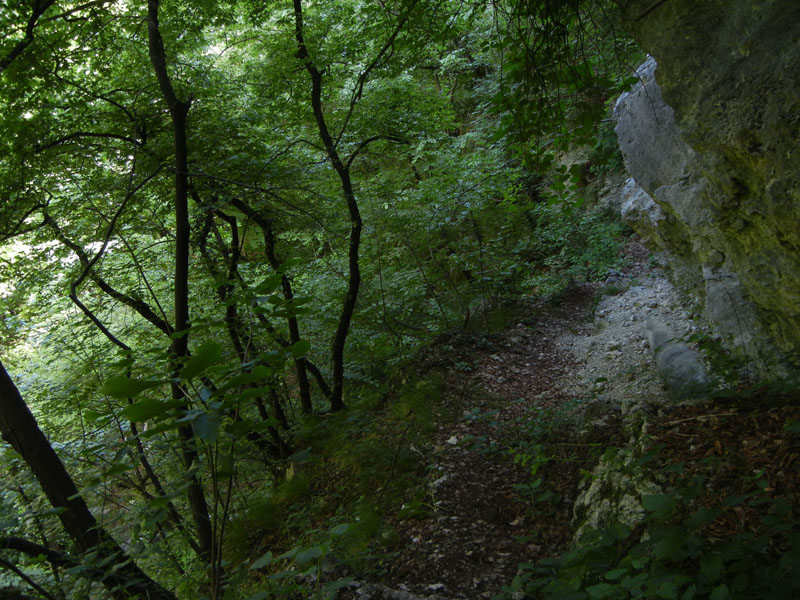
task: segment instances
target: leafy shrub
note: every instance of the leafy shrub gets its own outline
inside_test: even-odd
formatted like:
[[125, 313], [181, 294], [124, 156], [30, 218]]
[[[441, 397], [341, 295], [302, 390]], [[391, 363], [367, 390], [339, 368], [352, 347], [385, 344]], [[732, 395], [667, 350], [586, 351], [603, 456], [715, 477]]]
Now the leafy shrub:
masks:
[[570, 279], [589, 281], [598, 279], [606, 275], [609, 270], [619, 268], [623, 262], [620, 252], [626, 227], [611, 215], [598, 210], [583, 210], [574, 205], [562, 204], [538, 203], [530, 209], [536, 224], [533, 237], [521, 243], [520, 253], [528, 258], [532, 268], [531, 274], [522, 284], [543, 295], [550, 295], [560, 292]]

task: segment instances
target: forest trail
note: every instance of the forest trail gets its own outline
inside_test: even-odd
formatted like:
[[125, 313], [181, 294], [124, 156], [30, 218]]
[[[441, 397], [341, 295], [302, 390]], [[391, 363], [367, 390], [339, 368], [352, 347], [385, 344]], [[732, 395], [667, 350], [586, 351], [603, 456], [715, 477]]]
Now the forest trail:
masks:
[[[558, 300], [544, 304], [501, 334], [463, 344], [453, 343], [456, 356], [448, 376], [449, 401], [459, 417], [454, 424], [440, 426], [431, 448], [414, 449], [430, 464], [428, 494], [419, 506], [409, 507], [421, 516], [395, 522], [403, 545], [390, 567], [386, 585], [353, 583], [343, 597], [360, 599], [433, 600], [494, 597], [514, 578], [518, 564], [557, 556], [567, 548], [572, 538], [572, 506], [580, 491], [581, 469], [592, 469], [596, 456], [581, 452], [581, 448], [613, 443], [619, 437], [621, 418], [646, 398], [649, 403], [667, 401], [667, 392], [658, 375], [645, 338], [644, 322], [652, 316], [681, 336], [695, 329], [675, 290], [659, 269], [648, 264], [648, 252], [634, 236], [625, 248], [626, 266], [622, 272], [611, 274], [603, 284], [574, 284]], [[531, 484], [539, 465], [534, 458], [536, 429], [554, 427], [563, 417], [582, 420], [587, 431], [580, 435], [579, 444], [564, 443], [564, 457], [547, 462], [547, 491]], [[531, 513], [532, 504], [551, 499], [546, 519]]]

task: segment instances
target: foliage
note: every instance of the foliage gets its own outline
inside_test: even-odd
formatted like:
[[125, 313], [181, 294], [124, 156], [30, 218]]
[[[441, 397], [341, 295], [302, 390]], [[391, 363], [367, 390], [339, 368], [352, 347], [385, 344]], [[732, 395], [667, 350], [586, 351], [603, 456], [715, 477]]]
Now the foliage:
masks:
[[620, 251], [626, 227], [608, 214], [596, 209], [582, 210], [576, 205], [553, 203], [538, 203], [528, 211], [528, 217], [536, 221], [536, 237], [520, 241], [519, 253], [540, 268], [532, 271], [530, 275], [521, 282], [523, 286], [538, 295], [551, 296], [561, 292], [570, 280], [589, 281], [604, 278], [608, 272], [622, 267]]
[[[447, 414], [436, 402], [443, 385], [434, 375], [399, 384], [419, 348], [443, 332], [483, 326], [522, 295], [548, 294], [570, 278], [600, 277], [617, 262], [618, 226], [580, 207], [568, 173], [554, 158], [532, 161], [524, 156], [558, 137], [558, 150], [592, 141], [583, 134], [622, 75], [604, 73], [604, 55], [622, 39], [602, 42], [611, 20], [587, 24], [585, 5], [558, 8], [552, 2], [472, 4], [442, 0], [313, 3], [193, 2], [64, 2], [26, 2], [0, 16], [6, 36], [0, 46], [0, 145], [0, 351], [15, 383], [89, 507], [126, 553], [97, 566], [90, 554], [68, 553], [69, 568], [5, 549], [4, 556], [57, 597], [122, 597], [126, 592], [100, 584], [133, 564], [152, 576], [163, 596], [228, 598], [240, 593], [326, 595], [318, 570], [330, 551], [364, 563], [370, 538], [393, 537], [379, 516], [423, 468], [404, 443], [431, 431]], [[72, 547], [55, 514], [18, 455], [3, 450], [2, 505], [9, 510], [2, 534], [40, 540], [48, 548]], [[554, 59], [541, 87], [520, 43], [542, 25], [544, 50]], [[612, 168], [612, 145], [606, 131], [596, 142], [593, 169]], [[276, 547], [254, 562], [249, 553], [254, 538]], [[581, 65], [563, 62], [580, 44], [598, 38], [580, 51]], [[541, 180], [559, 199], [542, 203]], [[317, 577], [312, 587], [294, 580], [298, 573]], [[534, 106], [544, 118], [536, 124], [525, 123]], [[328, 468], [341, 476], [336, 484], [320, 474]], [[407, 497], [427, 502], [424, 488]]]

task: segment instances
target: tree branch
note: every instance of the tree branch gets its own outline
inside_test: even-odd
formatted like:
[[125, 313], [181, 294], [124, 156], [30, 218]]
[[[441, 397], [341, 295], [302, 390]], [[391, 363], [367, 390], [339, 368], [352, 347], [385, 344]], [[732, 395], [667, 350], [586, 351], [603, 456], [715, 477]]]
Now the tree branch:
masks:
[[115, 139], [127, 142], [135, 146], [142, 146], [141, 142], [133, 138], [119, 134], [102, 132], [75, 132], [44, 144], [38, 144], [34, 147], [37, 153], [75, 139], [85, 138], [87, 137], [92, 138]]
[[358, 77], [356, 84], [352, 92], [348, 111], [335, 142], [337, 146], [345, 132], [353, 113], [356, 104], [360, 99], [362, 95], [364, 86], [371, 71], [377, 67], [383, 57], [393, 46], [394, 42], [408, 19], [416, 4], [417, 0], [412, 0], [404, 16], [399, 19], [395, 28], [373, 60]]
[[55, 3], [55, 0], [45, 0], [41, 3], [40, 0], [34, 0], [32, 13], [26, 26], [24, 38], [17, 43], [0, 61], [0, 77], [11, 63], [22, 54], [27, 47], [34, 42], [34, 30], [39, 19], [49, 7]]
[[405, 142], [406, 140], [398, 136], [390, 135], [376, 135], [362, 141], [350, 155], [345, 163], [346, 168], [350, 168], [354, 159], [358, 156], [358, 154], [366, 148], [370, 144], [379, 140], [384, 139], [401, 143]]
[[42, 545], [20, 537], [11, 536], [9, 537], [0, 537], [0, 549], [5, 549], [18, 551], [31, 557], [43, 556], [52, 564], [59, 566], [74, 566], [77, 561], [61, 553]]
[[152, 324], [168, 336], [172, 334], [173, 330], [172, 326], [164, 320], [157, 316], [150, 306], [142, 300], [134, 298], [116, 290], [91, 268], [85, 269], [90, 262], [89, 257], [81, 247], [66, 236], [55, 221], [49, 214], [45, 213], [45, 221], [55, 232], [57, 239], [70, 249], [75, 252], [88, 275], [107, 295], [133, 309], [143, 318]]

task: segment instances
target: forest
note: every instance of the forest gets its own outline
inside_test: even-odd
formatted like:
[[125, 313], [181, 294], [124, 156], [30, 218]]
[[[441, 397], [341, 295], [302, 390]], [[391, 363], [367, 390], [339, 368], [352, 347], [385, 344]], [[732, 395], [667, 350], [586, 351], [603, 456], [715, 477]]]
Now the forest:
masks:
[[[0, 55], [0, 474], [0, 599], [237, 599], [353, 597], [352, 580], [379, 582], [401, 545], [397, 523], [437, 513], [428, 484], [430, 465], [421, 452], [441, 423], [462, 413], [438, 399], [447, 395], [448, 375], [469, 372], [459, 344], [489, 339], [543, 303], [557, 304], [575, 287], [602, 280], [621, 266], [630, 231], [598, 202], [594, 182], [623, 168], [610, 116], [614, 100], [637, 80], [635, 70], [646, 55], [624, 31], [617, 4], [609, 0], [221, 0], [2, 0]], [[650, 595], [618, 591], [624, 569], [565, 575], [551, 564], [534, 583], [531, 567], [493, 589], [498, 598], [679, 598], [663, 585]], [[722, 572], [747, 559], [704, 553], [703, 574]], [[691, 597], [737, 598], [718, 576]], [[775, 525], [785, 563], [800, 552], [799, 540]], [[511, 456], [533, 476], [531, 444]], [[674, 516], [677, 510], [650, 499], [653, 516]], [[617, 527], [615, 545], [629, 538]]]

